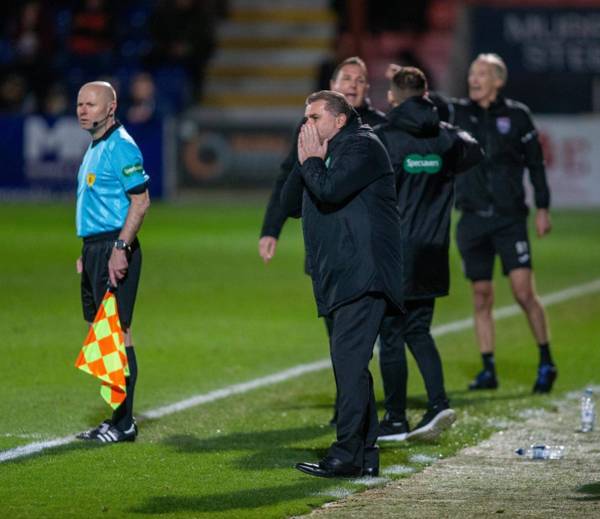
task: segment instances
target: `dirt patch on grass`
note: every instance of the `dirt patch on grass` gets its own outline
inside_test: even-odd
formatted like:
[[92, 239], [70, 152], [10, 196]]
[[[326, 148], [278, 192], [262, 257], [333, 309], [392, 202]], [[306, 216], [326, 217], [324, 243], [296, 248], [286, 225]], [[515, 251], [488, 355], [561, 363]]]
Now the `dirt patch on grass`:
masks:
[[[428, 518], [432, 517], [477, 518], [494, 516], [543, 518], [600, 517], [600, 435], [597, 424], [596, 431], [584, 434], [577, 431], [579, 424], [579, 409], [578, 394], [572, 394], [555, 403], [555, 408], [549, 411], [531, 410], [523, 413], [524, 421], [508, 424], [507, 428], [492, 435], [488, 440], [459, 452], [456, 456], [438, 461], [417, 474], [407, 478], [394, 481], [383, 487], [370, 489], [314, 511], [310, 516], [355, 518], [378, 517]], [[528, 446], [533, 443], [541, 443], [565, 446], [565, 454], [562, 460], [535, 461], [522, 459], [514, 454], [515, 448]]]

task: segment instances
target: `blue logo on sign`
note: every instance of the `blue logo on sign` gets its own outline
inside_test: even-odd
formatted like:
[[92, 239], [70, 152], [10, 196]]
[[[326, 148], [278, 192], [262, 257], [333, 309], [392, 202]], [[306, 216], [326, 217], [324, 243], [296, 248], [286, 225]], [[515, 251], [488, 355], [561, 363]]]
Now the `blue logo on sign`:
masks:
[[498, 117], [496, 121], [498, 131], [502, 134], [507, 134], [510, 132], [511, 126], [511, 122], [509, 117]]

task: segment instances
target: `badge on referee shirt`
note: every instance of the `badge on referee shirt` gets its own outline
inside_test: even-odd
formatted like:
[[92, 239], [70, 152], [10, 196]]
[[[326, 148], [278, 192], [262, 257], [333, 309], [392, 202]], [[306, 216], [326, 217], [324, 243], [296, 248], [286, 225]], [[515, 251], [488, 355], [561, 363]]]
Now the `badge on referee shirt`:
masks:
[[89, 188], [93, 186], [95, 182], [96, 176], [94, 173], [88, 173], [86, 176], [86, 182]]

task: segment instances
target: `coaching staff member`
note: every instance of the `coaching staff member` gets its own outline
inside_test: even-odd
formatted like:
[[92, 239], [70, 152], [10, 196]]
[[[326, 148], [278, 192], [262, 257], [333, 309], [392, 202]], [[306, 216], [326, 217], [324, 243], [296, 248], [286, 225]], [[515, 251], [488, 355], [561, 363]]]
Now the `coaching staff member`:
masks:
[[[363, 123], [373, 127], [386, 121], [385, 114], [373, 108], [368, 97], [369, 86], [367, 66], [361, 58], [355, 56], [343, 60], [334, 71], [330, 83], [330, 89], [345, 95], [347, 100], [355, 109]], [[281, 165], [281, 172], [274, 185], [267, 207], [264, 218], [259, 241], [259, 254], [266, 264], [275, 256], [279, 236], [287, 217], [280, 203], [281, 190], [288, 176], [292, 170], [298, 159], [296, 146], [295, 144]], [[294, 137], [294, 143], [296, 143], [302, 122], [296, 130]]]
[[[373, 127], [386, 121], [385, 115], [373, 107], [368, 97], [369, 88], [367, 67], [365, 63], [360, 57], [354, 56], [341, 61], [333, 72], [330, 82], [330, 90], [342, 93], [361, 118], [362, 123], [367, 124]], [[298, 160], [297, 149], [296, 145], [303, 122], [298, 125], [294, 137], [294, 145], [281, 166], [281, 172], [275, 182], [267, 207], [264, 218], [259, 241], [259, 254], [266, 264], [274, 257], [279, 237], [287, 216], [280, 203], [281, 190], [287, 178]], [[324, 318], [329, 338], [331, 334], [331, 323], [328, 317]], [[334, 416], [329, 423], [334, 426], [337, 419], [337, 413], [334, 409]]]
[[380, 425], [379, 439], [401, 440], [407, 437], [408, 426], [406, 415], [407, 368], [405, 350], [405, 342], [416, 360], [424, 381], [428, 397], [428, 409], [420, 422], [408, 437], [433, 439], [455, 421], [455, 412], [450, 408], [444, 385], [442, 363], [430, 330], [434, 311], [435, 298], [447, 295], [449, 290], [449, 263], [450, 217], [454, 199], [454, 186], [456, 174], [471, 168], [482, 160], [483, 153], [478, 143], [465, 132], [440, 121], [437, 109], [427, 95], [427, 79], [422, 71], [414, 67], [398, 67], [390, 82], [388, 100], [393, 107], [387, 115], [389, 121], [374, 130], [388, 150], [396, 176], [403, 245], [404, 269], [404, 292], [407, 315], [386, 316], [380, 331], [380, 365], [384, 386], [386, 414]]
[[356, 113], [343, 95], [332, 91], [319, 91], [307, 97], [305, 114], [307, 121], [301, 129], [298, 142], [298, 161], [282, 190], [282, 205], [289, 215], [302, 217], [306, 253], [319, 315], [330, 317], [332, 324], [330, 349], [338, 396], [337, 440], [332, 444], [326, 457], [318, 463], [299, 463], [295, 466], [305, 473], [323, 477], [377, 475], [379, 468], [378, 450], [375, 445], [378, 426], [372, 380], [368, 367], [380, 325], [388, 308], [400, 309], [402, 302], [402, 263], [398, 213], [393, 172], [387, 152], [370, 127], [362, 126]]
[[536, 209], [535, 224], [538, 236], [543, 237], [552, 229], [549, 212], [550, 198], [541, 146], [529, 110], [525, 105], [504, 97], [499, 93], [507, 78], [507, 69], [502, 59], [497, 54], [480, 54], [471, 65], [468, 78], [469, 98], [454, 104], [454, 123], [472, 134], [485, 149], [486, 157], [483, 162], [457, 179], [457, 207], [463, 212], [457, 228], [457, 242], [463, 261], [466, 277], [472, 282], [475, 328], [484, 368], [470, 385], [470, 389], [494, 389], [498, 386], [494, 359], [495, 343], [492, 311], [494, 296], [492, 280], [495, 255], [500, 255], [504, 274], [508, 275], [514, 297], [525, 313], [539, 349], [540, 361], [533, 392], [549, 393], [557, 374], [550, 352], [549, 333], [545, 311], [536, 293], [527, 227], [527, 210], [523, 185], [524, 168], [528, 169], [534, 192]]
[[77, 102], [77, 115], [81, 128], [90, 133], [92, 140], [84, 156], [78, 175], [76, 221], [77, 235], [83, 239], [82, 255], [77, 262], [77, 269], [81, 276], [81, 296], [84, 318], [90, 324], [93, 320], [109, 284], [115, 288], [120, 321], [123, 329], [130, 376], [126, 379], [127, 399], [115, 410], [110, 420], [105, 421], [97, 427], [77, 435], [81, 439], [111, 443], [136, 440], [137, 428], [133, 415], [134, 390], [137, 377], [137, 363], [131, 335], [131, 323], [140, 274], [142, 255], [137, 235], [150, 202], [147, 187], [149, 178], [144, 170], [141, 152], [131, 137], [115, 118], [117, 103], [115, 90], [108, 82], [95, 81], [84, 85], [79, 92]]

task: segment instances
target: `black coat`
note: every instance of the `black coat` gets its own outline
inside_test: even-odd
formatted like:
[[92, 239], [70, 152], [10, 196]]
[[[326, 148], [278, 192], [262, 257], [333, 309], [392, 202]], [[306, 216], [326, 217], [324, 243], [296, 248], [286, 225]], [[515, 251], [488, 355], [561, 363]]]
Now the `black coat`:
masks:
[[528, 211], [525, 201], [525, 193], [523, 183], [524, 168], [528, 169], [531, 182], [534, 188], [535, 204], [537, 208], [548, 208], [550, 203], [550, 193], [547, 183], [543, 155], [537, 132], [532, 121], [530, 111], [525, 105], [500, 96], [488, 109], [483, 109], [476, 103], [467, 99], [452, 102], [451, 122], [459, 126], [473, 135], [485, 150], [486, 158], [480, 164], [461, 176], [456, 185], [456, 207], [462, 211], [511, 216], [526, 216]]
[[446, 123], [440, 122], [437, 110], [431, 101], [420, 97], [411, 97], [388, 113], [389, 122], [376, 128], [376, 132], [388, 150], [396, 176], [404, 258], [404, 289], [406, 299], [421, 299], [447, 295], [449, 288], [449, 260], [448, 256], [451, 212], [454, 199], [454, 188], [455, 174], [474, 166], [482, 160], [483, 153], [478, 143], [467, 133]]
[[306, 253], [319, 315], [328, 315], [338, 307], [359, 298], [369, 291], [381, 291], [400, 309], [402, 305], [402, 263], [399, 214], [397, 209], [394, 175], [387, 152], [371, 128], [360, 124], [360, 119], [354, 115], [329, 144], [326, 160], [315, 157], [308, 158], [303, 165], [297, 163], [282, 189], [281, 204], [289, 216], [302, 217]]
[[368, 98], [365, 98], [363, 104], [359, 107], [355, 109], [359, 116], [363, 124], [367, 124], [373, 128], [378, 125], [385, 123], [387, 121], [386, 117], [384, 113], [374, 108]]
[[[305, 120], [303, 120], [295, 129], [292, 148], [280, 166], [281, 171], [274, 184], [264, 217], [260, 236], [271, 236], [278, 239], [287, 216], [280, 204], [281, 191], [289, 174], [298, 160], [297, 153], [297, 142], [300, 129]], [[386, 118], [384, 114], [372, 107], [369, 100], [365, 99], [363, 105], [356, 109], [362, 123], [367, 124], [373, 127], [385, 122]]]

